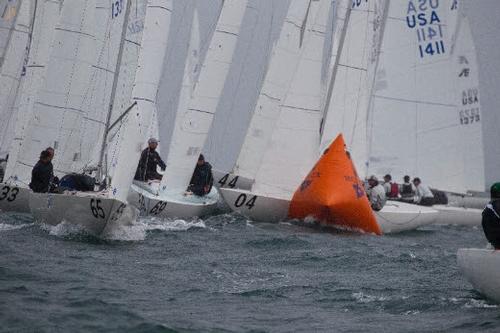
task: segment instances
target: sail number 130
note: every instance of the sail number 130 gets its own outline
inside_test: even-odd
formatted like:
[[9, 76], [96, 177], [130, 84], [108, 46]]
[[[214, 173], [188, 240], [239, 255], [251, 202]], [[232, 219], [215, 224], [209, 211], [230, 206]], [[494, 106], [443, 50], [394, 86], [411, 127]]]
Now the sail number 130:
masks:
[[111, 3], [112, 14], [111, 17], [112, 19], [118, 17], [122, 12], [124, 8], [124, 0], [112, 0]]

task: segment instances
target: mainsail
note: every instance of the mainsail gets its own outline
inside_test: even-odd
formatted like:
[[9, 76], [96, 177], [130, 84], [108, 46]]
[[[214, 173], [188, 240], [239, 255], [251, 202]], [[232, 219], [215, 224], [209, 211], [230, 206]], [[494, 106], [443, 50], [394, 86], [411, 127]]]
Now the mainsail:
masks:
[[[196, 162], [205, 142], [215, 114], [224, 85], [227, 74], [230, 68], [238, 39], [241, 25], [247, 4], [246, 0], [224, 1], [216, 27], [209, 46], [205, 60], [199, 69], [197, 43], [198, 35], [197, 17], [196, 10], [194, 16], [192, 30], [191, 47], [188, 54], [179, 104], [176, 116], [174, 130], [169, 145], [168, 154], [166, 162], [168, 166], [162, 182], [165, 190], [186, 190], [194, 170]], [[199, 70], [198, 80], [194, 79]]]
[[[430, 2], [425, 6], [417, 6], [414, 1], [405, 2], [392, 1], [390, 5], [371, 108], [372, 131], [369, 168], [372, 173], [379, 174], [391, 173], [397, 180], [406, 174], [420, 177], [425, 183], [442, 190], [463, 193], [469, 189], [466, 165], [471, 161], [461, 144], [464, 136], [468, 130], [461, 119], [457, 99], [457, 79], [455, 59], [461, 55], [451, 54], [454, 39], [459, 42], [463, 35], [458, 38], [453, 37], [457, 28], [458, 8], [455, 1]], [[469, 46], [456, 45], [456, 52], [463, 53], [465, 49], [470, 49], [470, 42], [465, 41]], [[463, 84], [470, 87], [474, 85], [464, 80]]]
[[[33, 1], [22, 1], [15, 19], [15, 23], [10, 33], [4, 55], [0, 64], [1, 67], [0, 72], [0, 156], [7, 154], [14, 134], [14, 124], [15, 120], [14, 113], [14, 105], [22, 75], [25, 75], [25, 67], [27, 59], [30, 39], [35, 10]], [[12, 9], [6, 9], [6, 15], [9, 16]], [[10, 8], [17, 8], [13, 7], [6, 6]]]
[[279, 115], [280, 106], [289, 88], [294, 75], [297, 71], [300, 60], [304, 53], [305, 43], [312, 32], [307, 25], [309, 17], [315, 17], [311, 11], [315, 14], [315, 10], [318, 6], [317, 1], [292, 0], [289, 7], [279, 38], [273, 48], [267, 72], [258, 98], [257, 103], [240, 152], [237, 160], [233, 169], [233, 174], [249, 179], [254, 180], [264, 157], [265, 152], [271, 138], [274, 127]]
[[36, 19], [34, 23], [29, 50], [28, 60], [26, 66], [26, 73], [22, 76], [20, 85], [14, 106], [13, 114], [14, 122], [14, 136], [10, 144], [9, 155], [9, 159], [5, 175], [5, 179], [13, 181], [18, 180], [25, 183], [29, 179], [31, 171], [29, 168], [19, 169], [18, 158], [22, 148], [22, 144], [25, 136], [28, 132], [34, 104], [37, 92], [39, 88], [44, 81], [51, 48], [57, 22], [59, 22], [60, 8], [60, 1], [45, 0], [36, 2]]

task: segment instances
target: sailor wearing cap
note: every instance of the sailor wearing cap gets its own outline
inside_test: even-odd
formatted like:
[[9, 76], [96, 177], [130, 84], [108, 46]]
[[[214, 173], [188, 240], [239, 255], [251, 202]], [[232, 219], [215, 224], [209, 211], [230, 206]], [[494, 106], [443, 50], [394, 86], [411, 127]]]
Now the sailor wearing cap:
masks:
[[150, 138], [148, 141], [148, 147], [141, 152], [141, 157], [138, 165], [134, 179], [142, 181], [155, 180], [161, 180], [162, 176], [157, 171], [157, 165], [163, 170], [167, 167], [156, 150], [159, 141], [155, 138]]
[[374, 174], [368, 178], [368, 183], [369, 187], [367, 193], [372, 209], [376, 211], [380, 211], [384, 206], [386, 202], [386, 196], [384, 187], [379, 183], [378, 179]]

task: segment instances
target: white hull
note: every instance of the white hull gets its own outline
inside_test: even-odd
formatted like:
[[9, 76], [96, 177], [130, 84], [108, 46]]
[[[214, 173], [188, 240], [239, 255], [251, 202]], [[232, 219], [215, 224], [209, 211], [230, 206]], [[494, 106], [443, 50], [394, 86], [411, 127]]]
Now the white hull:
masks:
[[231, 189], [223, 188], [219, 190], [223, 198], [232, 210], [248, 218], [253, 221], [262, 222], [267, 222], [276, 223], [287, 219], [290, 202], [290, 200], [277, 198], [261, 195], [257, 195], [247, 190]]
[[[254, 221], [261, 222], [279, 222], [287, 219], [290, 200], [260, 195], [245, 190], [227, 189], [220, 189], [221, 194], [226, 202], [232, 210]], [[395, 203], [389, 202], [380, 212], [376, 212], [376, 218], [384, 233], [389, 233], [406, 231], [415, 229], [428, 224], [433, 223], [438, 215], [438, 212], [427, 207], [420, 206], [403, 203]]]
[[185, 196], [181, 194], [174, 195], [163, 193], [156, 195], [159, 183], [155, 182], [146, 183], [142, 182], [134, 182], [128, 196], [128, 201], [140, 210], [140, 214], [144, 216], [153, 216], [163, 218], [187, 218], [207, 216], [215, 212], [219, 198], [217, 190], [213, 187], [211, 192], [207, 195], [203, 197], [199, 197], [194, 195], [189, 195]]
[[495, 300], [496, 302], [500, 302], [500, 251], [497, 251], [489, 249], [459, 249], [457, 253], [457, 260], [459, 268], [462, 273], [475, 289], [489, 298]]
[[115, 199], [111, 199], [104, 195], [92, 192], [77, 192], [65, 194], [41, 193], [35, 193], [31, 192], [29, 198], [29, 203], [32, 214], [37, 221], [52, 225], [57, 225], [63, 222], [75, 225], [79, 225], [92, 234], [98, 235], [102, 233], [107, 226], [132, 224], [135, 221], [137, 214], [135, 209], [128, 205]]
[[5, 212], [30, 213], [29, 200], [29, 194], [31, 190], [27, 188], [4, 183], [0, 183], [0, 211]]
[[439, 215], [436, 221], [436, 224], [455, 225], [477, 226], [481, 225], [482, 215], [482, 210], [473, 208], [456, 207], [441, 205], [435, 205], [431, 207], [439, 212]]
[[431, 208], [417, 205], [393, 201], [388, 201], [381, 211], [375, 212], [376, 219], [384, 234], [385, 233], [393, 233], [413, 230], [418, 228], [435, 222], [438, 217], [439, 213], [435, 210]]

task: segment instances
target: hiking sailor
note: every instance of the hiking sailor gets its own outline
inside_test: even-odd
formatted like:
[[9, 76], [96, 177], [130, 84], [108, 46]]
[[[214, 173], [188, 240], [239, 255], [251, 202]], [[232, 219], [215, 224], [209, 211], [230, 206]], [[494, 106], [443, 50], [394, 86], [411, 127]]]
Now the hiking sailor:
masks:
[[157, 172], [157, 165], [163, 170], [167, 167], [156, 150], [158, 144], [158, 140], [154, 138], [150, 138], [148, 141], [148, 148], [144, 149], [141, 154], [140, 160], [138, 165], [134, 179], [142, 181], [155, 180], [162, 180], [162, 175]]
[[31, 181], [29, 185], [30, 189], [34, 192], [40, 193], [44, 193], [49, 192], [51, 183], [53, 179], [53, 166], [51, 162], [53, 154], [51, 154], [47, 149], [41, 152], [39, 160], [36, 164], [32, 170], [32, 176]]
[[379, 182], [376, 176], [373, 175], [368, 178], [368, 183], [369, 187], [367, 191], [368, 198], [372, 209], [376, 211], [380, 211], [384, 206], [386, 202], [386, 196], [384, 188]]
[[482, 224], [483, 230], [488, 241], [495, 249], [500, 250], [500, 183], [496, 183], [491, 186], [490, 190], [491, 200], [489, 204], [484, 208], [482, 215]]
[[411, 183], [409, 174], [403, 177], [404, 183], [400, 185], [400, 189], [399, 189], [401, 198], [401, 202], [402, 201], [410, 203], [414, 202], [414, 201], [416, 190], [415, 186]]
[[413, 183], [416, 189], [416, 192], [414, 200], [415, 203], [424, 206], [432, 206], [434, 203], [434, 196], [428, 186], [422, 184], [421, 179], [417, 177], [413, 179]]
[[203, 196], [207, 194], [211, 191], [213, 183], [213, 177], [211, 169], [212, 169], [211, 165], [205, 161], [204, 156], [200, 154], [199, 158], [188, 188], [188, 191], [198, 196]]

